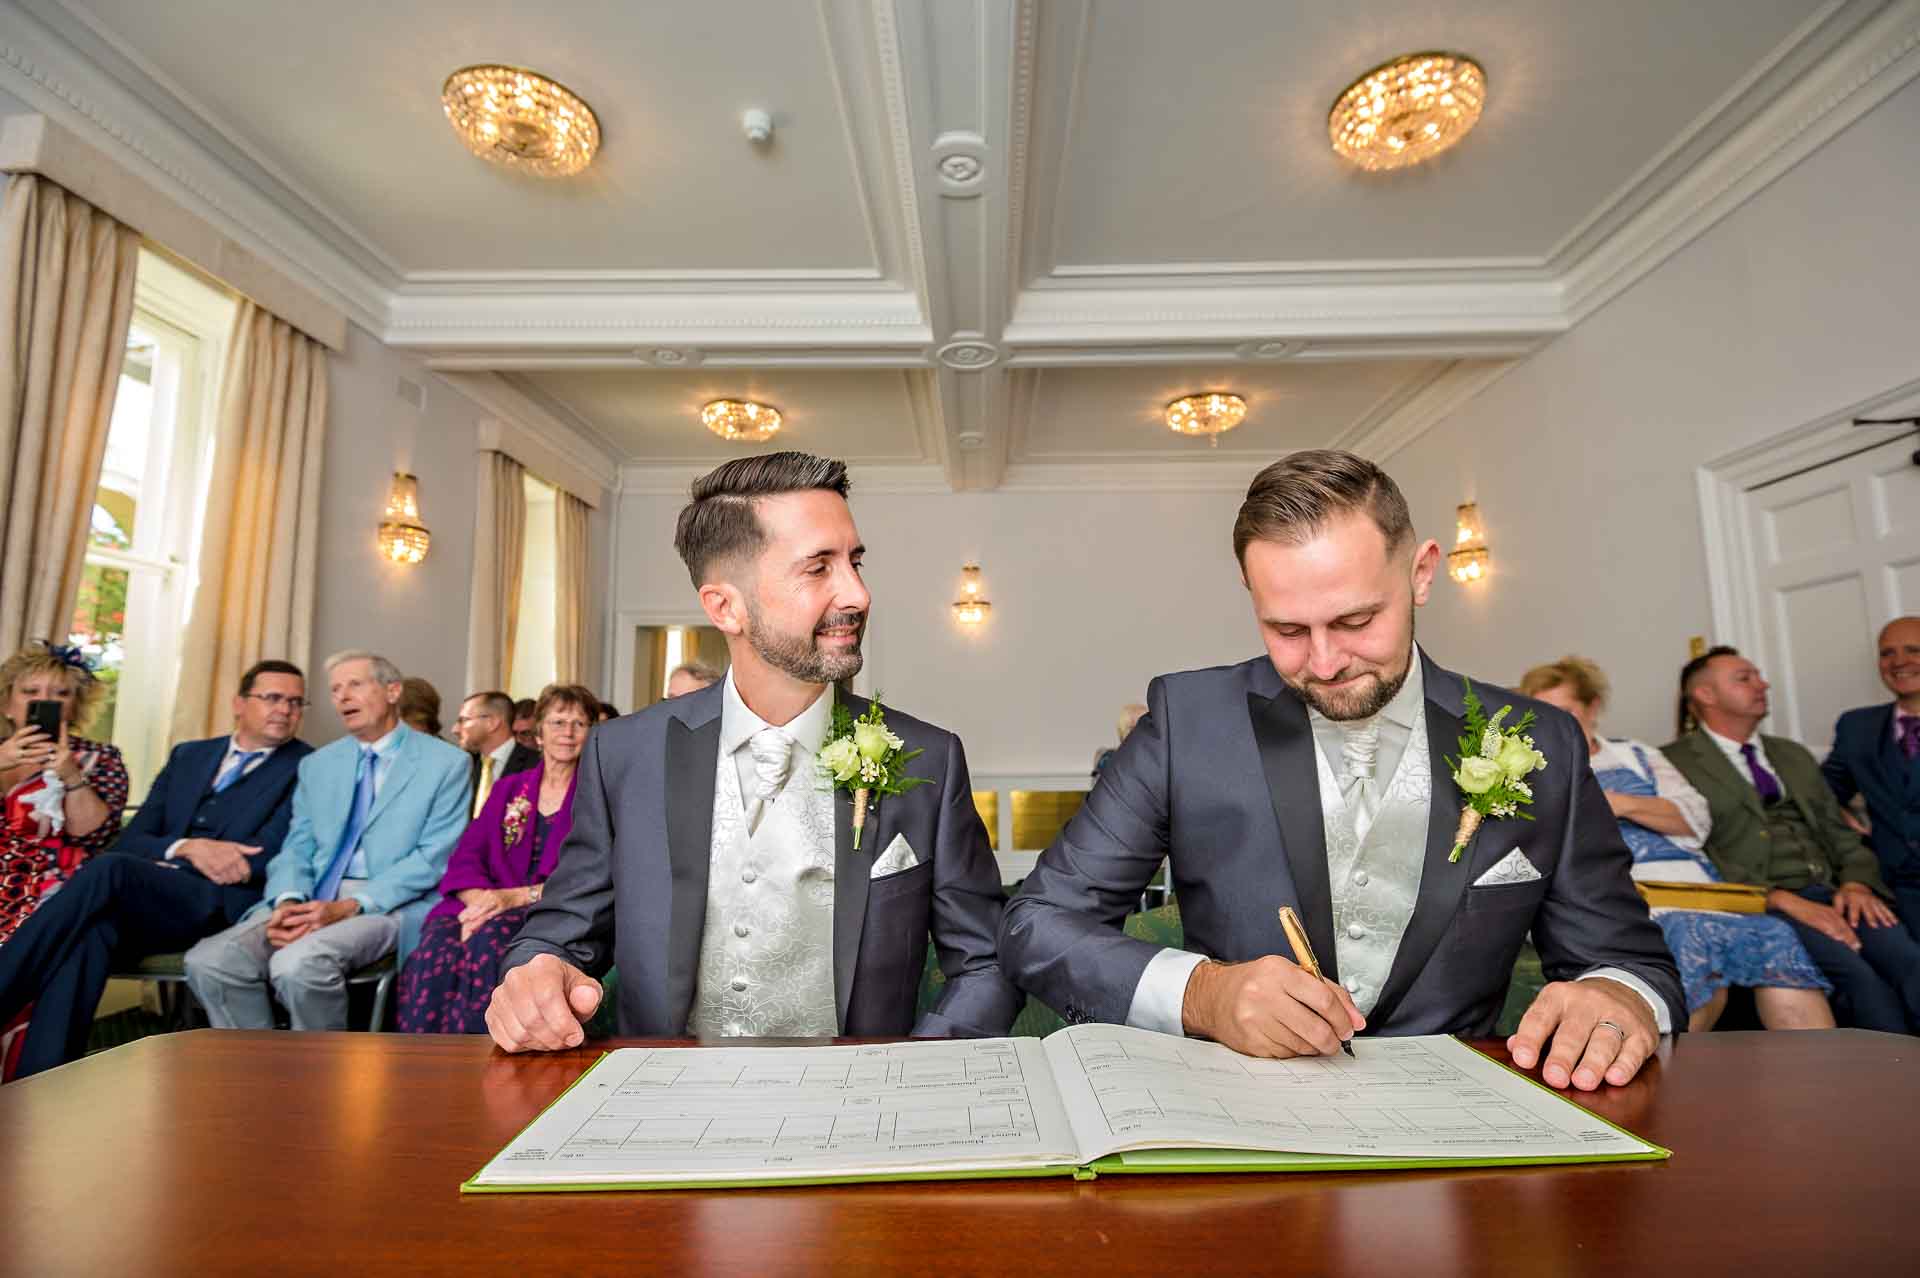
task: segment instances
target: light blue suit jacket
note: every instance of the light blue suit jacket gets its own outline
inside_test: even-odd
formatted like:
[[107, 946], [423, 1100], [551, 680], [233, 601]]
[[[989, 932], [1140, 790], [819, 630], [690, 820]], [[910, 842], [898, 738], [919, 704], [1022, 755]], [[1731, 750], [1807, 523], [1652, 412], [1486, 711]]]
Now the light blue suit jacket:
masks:
[[[401, 725], [393, 759], [382, 779], [360, 845], [369, 869], [365, 887], [354, 894], [367, 912], [401, 915], [403, 959], [417, 935], [420, 919], [438, 899], [437, 886], [468, 819], [470, 757], [459, 748]], [[283, 895], [311, 896], [340, 844], [352, 806], [359, 743], [349, 735], [315, 751], [300, 762], [293, 797], [291, 823], [279, 854], [270, 862], [263, 898], [247, 918], [256, 918]]]

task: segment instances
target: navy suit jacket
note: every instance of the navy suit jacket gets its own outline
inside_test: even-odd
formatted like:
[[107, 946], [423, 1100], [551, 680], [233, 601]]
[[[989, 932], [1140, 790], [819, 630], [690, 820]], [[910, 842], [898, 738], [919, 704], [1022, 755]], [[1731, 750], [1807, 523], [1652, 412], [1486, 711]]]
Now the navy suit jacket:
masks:
[[1920, 879], [1920, 759], [1907, 760], [1893, 737], [1894, 704], [1847, 710], [1837, 721], [1832, 750], [1822, 765], [1823, 774], [1843, 806], [1857, 794], [1864, 795], [1872, 824], [1871, 843], [1886, 879]]
[[[237, 921], [259, 898], [266, 882], [266, 866], [278, 852], [289, 827], [292, 794], [300, 760], [313, 751], [311, 746], [297, 739], [288, 742], [222, 794], [203, 825], [195, 829], [195, 819], [211, 789], [232, 738], [225, 736], [188, 742], [175, 747], [132, 820], [127, 823], [110, 850], [161, 861], [174, 842], [191, 836], [225, 840], [262, 848], [250, 857], [251, 873], [245, 882], [218, 887], [228, 921]], [[198, 876], [201, 872], [185, 861], [179, 863], [181, 872]]]
[[[1167, 856], [1187, 949], [1228, 963], [1290, 952], [1276, 907], [1295, 906], [1326, 976], [1339, 980], [1329, 873], [1313, 740], [1306, 708], [1264, 654], [1241, 665], [1161, 676], [1148, 686], [1148, 711], [1100, 774], [1082, 807], [1042, 856], [1007, 909], [999, 938], [1000, 959], [1017, 984], [1062, 1012], [1067, 1020], [1125, 1023], [1140, 977], [1161, 946], [1126, 936], [1120, 924]], [[1367, 1034], [1491, 1034], [1521, 946], [1530, 931], [1549, 980], [1566, 980], [1603, 965], [1631, 971], [1666, 1001], [1676, 1027], [1686, 1024], [1686, 1008], [1674, 960], [1630, 879], [1631, 856], [1590, 766], [1584, 733], [1566, 712], [1490, 686], [1481, 689], [1490, 710], [1507, 703], [1540, 716], [1530, 731], [1549, 763], [1533, 780], [1532, 819], [1488, 819], [1458, 862], [1448, 860], [1462, 800], [1443, 763], [1463, 731], [1464, 682], [1422, 655], [1433, 781], [1423, 867], [1412, 916], [1368, 1021]], [[1481, 876], [1516, 849], [1539, 873], [1528, 882], [1476, 885]]]
[[[500, 965], [502, 974], [540, 954], [553, 954], [597, 977], [618, 965], [618, 1033], [628, 1036], [683, 1037], [695, 995], [706, 912], [723, 684], [715, 684], [594, 728], [579, 766], [572, 827], [553, 874]], [[839, 1027], [843, 1035], [976, 1037], [1006, 1034], [1023, 1000], [1001, 971], [993, 943], [1005, 899], [986, 832], [975, 807], [959, 738], [888, 706], [888, 726], [921, 753], [910, 770], [935, 782], [883, 800], [871, 811], [860, 850], [852, 848], [851, 801], [845, 789], [835, 790], [836, 839], [832, 946]], [[915, 1011], [930, 934], [946, 979], [939, 1002], [916, 1022]], [[910, 869], [871, 880], [871, 865], [899, 833], [922, 859]], [[843, 702], [857, 717], [869, 702], [849, 695]]]

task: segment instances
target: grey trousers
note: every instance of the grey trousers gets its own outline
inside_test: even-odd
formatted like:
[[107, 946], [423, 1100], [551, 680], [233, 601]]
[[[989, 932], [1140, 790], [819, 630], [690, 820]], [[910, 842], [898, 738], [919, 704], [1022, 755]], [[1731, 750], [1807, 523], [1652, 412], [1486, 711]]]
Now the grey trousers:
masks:
[[[234, 926], [199, 941], [184, 955], [188, 982], [215, 1028], [272, 1029], [273, 1021], [268, 986], [287, 1010], [294, 1030], [344, 1030], [348, 1025], [347, 975], [395, 950], [400, 925], [396, 916], [360, 914], [317, 930], [278, 950], [266, 940], [267, 915]], [[342, 884], [343, 897], [352, 885]]]

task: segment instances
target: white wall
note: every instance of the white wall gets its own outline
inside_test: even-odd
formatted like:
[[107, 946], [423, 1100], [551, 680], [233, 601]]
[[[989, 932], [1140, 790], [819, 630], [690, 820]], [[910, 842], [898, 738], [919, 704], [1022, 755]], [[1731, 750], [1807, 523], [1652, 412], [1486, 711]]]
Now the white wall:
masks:
[[[318, 666], [329, 653], [350, 648], [370, 649], [392, 659], [405, 674], [428, 679], [442, 695], [442, 722], [450, 725], [465, 694], [468, 617], [473, 563], [478, 424], [489, 413], [429, 371], [418, 357], [393, 350], [355, 326], [350, 326], [348, 349], [330, 356], [328, 428], [325, 453], [310, 695], [325, 697]], [[375, 538], [395, 470], [412, 472], [418, 479], [422, 519], [433, 535], [428, 559], [418, 566], [394, 565], [379, 555]], [[599, 669], [609, 517], [596, 510], [589, 520], [590, 556], [587, 597], [588, 670]], [[319, 745], [342, 734], [332, 708], [321, 703], [309, 711], [302, 736]], [[426, 388], [424, 413], [397, 396], [401, 377]]]
[[[1246, 659], [1261, 650], [1229, 545], [1237, 494], [975, 493], [936, 496], [864, 494], [855, 485], [852, 508], [868, 552], [866, 579], [873, 595], [869, 669], [886, 701], [962, 735], [974, 773], [1086, 773], [1096, 748], [1112, 744], [1120, 706], [1143, 698], [1148, 680], [1158, 673]], [[681, 498], [628, 495], [620, 505], [617, 609], [697, 615], [698, 602], [670, 542]], [[975, 631], [957, 626], [950, 612], [964, 562], [977, 559], [993, 606], [989, 622]], [[626, 707], [631, 690], [615, 689], [614, 699]]]
[[[1422, 618], [1422, 637], [1439, 660], [1468, 672], [1513, 682], [1527, 666], [1574, 651], [1597, 659], [1615, 683], [1607, 730], [1663, 742], [1671, 737], [1674, 683], [1691, 635], [1712, 635], [1695, 472], [1699, 466], [1920, 377], [1920, 99], [1918, 81], [1877, 108], [1583, 324], [1522, 365], [1387, 464], [1406, 491], [1421, 528], [1450, 543], [1454, 505], [1478, 499], [1492, 546], [1494, 576], [1471, 592], [1446, 582]], [[1871, 665], [1873, 636], [1861, 635], [1858, 651], [1834, 656]]]

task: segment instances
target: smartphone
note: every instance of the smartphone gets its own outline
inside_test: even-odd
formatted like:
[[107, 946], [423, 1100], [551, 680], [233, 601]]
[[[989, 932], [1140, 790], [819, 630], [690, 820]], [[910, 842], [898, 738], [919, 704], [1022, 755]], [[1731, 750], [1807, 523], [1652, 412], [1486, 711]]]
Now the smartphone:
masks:
[[63, 715], [63, 703], [53, 700], [31, 700], [27, 707], [27, 724], [38, 727], [45, 733], [50, 742], [58, 743]]

